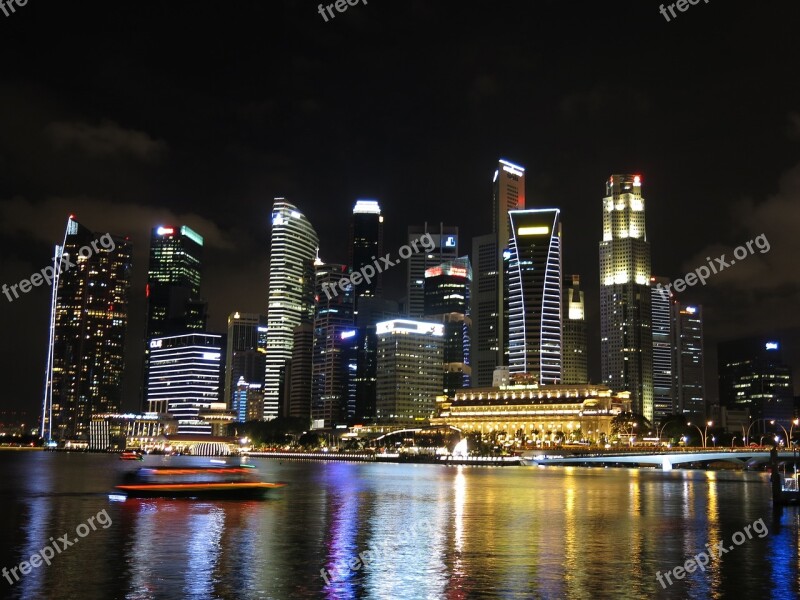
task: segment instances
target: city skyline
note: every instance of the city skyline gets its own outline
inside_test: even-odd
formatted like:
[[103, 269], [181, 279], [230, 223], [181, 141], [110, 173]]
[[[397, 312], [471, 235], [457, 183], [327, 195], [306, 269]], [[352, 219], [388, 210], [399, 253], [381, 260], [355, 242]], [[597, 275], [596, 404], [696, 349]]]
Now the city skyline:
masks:
[[[4, 172], [0, 197], [4, 282], [14, 283], [46, 266], [67, 214], [73, 213], [99, 230], [132, 237], [134, 249], [129, 348], [142, 338], [148, 235], [154, 226], [184, 223], [205, 237], [204, 294], [209, 302], [209, 331], [224, 331], [225, 317], [235, 310], [264, 312], [270, 198], [283, 195], [299, 205], [318, 230], [326, 261], [346, 262], [347, 220], [357, 198], [378, 198], [387, 223], [384, 244], [388, 251], [405, 243], [405, 226], [423, 222], [459, 225], [462, 255], [470, 252], [469, 239], [489, 231], [491, 179], [499, 157], [527, 168], [526, 205], [560, 207], [569, 239], [564, 249], [564, 271], [581, 275], [586, 292], [591, 378], [599, 376], [596, 242], [600, 226], [592, 209], [610, 172], [638, 172], [647, 184], [654, 272], [674, 279], [760, 233], [768, 233], [774, 249], [679, 295], [683, 302], [706, 306], [705, 340], [712, 350], [718, 340], [781, 330], [791, 364], [798, 364], [798, 320], [786, 307], [796, 303], [793, 232], [797, 219], [797, 92], [769, 57], [789, 50], [781, 32], [772, 28], [766, 43], [741, 46], [733, 28], [704, 36], [716, 17], [787, 25], [786, 14], [771, 6], [749, 13], [739, 6], [698, 13], [669, 24], [653, 20], [648, 9], [632, 1], [616, 7], [589, 6], [574, 35], [624, 21], [637, 23], [628, 41], [618, 40], [586, 56], [578, 43], [556, 58], [547, 50], [564, 42], [552, 31], [536, 26], [537, 36], [518, 35], [524, 51], [511, 53], [510, 38], [491, 25], [504, 22], [502, 14], [463, 15], [464, 23], [487, 29], [486, 58], [473, 70], [470, 29], [455, 33], [442, 53], [433, 26], [416, 22], [418, 12], [440, 16], [443, 9], [413, 2], [395, 11], [375, 5], [301, 32], [299, 84], [282, 100], [272, 79], [245, 87], [250, 73], [268, 67], [285, 78], [291, 65], [281, 60], [279, 24], [306, 22], [298, 7], [277, 16], [260, 7], [246, 23], [223, 15], [222, 22], [236, 26], [246, 62], [236, 72], [223, 76], [223, 62], [200, 43], [197, 56], [177, 55], [196, 67], [174, 80], [152, 55], [114, 49], [114, 60], [154, 74], [163, 85], [165, 102], [153, 109], [150, 94], [129, 76], [102, 90], [88, 72], [102, 73], [117, 81], [106, 59], [66, 40], [53, 24], [65, 15], [92, 17], [88, 7], [27, 8], [7, 21], [6, 42], [30, 49], [8, 66], [2, 112]], [[352, 40], [393, 35], [388, 23], [422, 26], [423, 42], [403, 59], [415, 73], [449, 72], [448, 78], [431, 77], [431, 89], [411, 85], [408, 73], [390, 76], [371, 55], [323, 68], [308, 58], [335, 45], [326, 37], [344, 29]], [[3, 324], [19, 343], [19, 381], [40, 381], [47, 338], [47, 292], [39, 289], [6, 305]], [[705, 86], [710, 68], [731, 79], [746, 76], [778, 86], [771, 102], [752, 90], [734, 107], [724, 86]], [[171, 32], [188, 17], [167, 12], [147, 37], [154, 52], [174, 47]], [[695, 43], [667, 57], [644, 42], [663, 31], [685, 31]], [[558, 6], [531, 8], [518, 3], [519, 23], [569, 22], [569, 10]], [[124, 406], [136, 409], [141, 357], [127, 356]], [[8, 405], [36, 412], [40, 393], [14, 380]], [[55, 57], [32, 42], [34, 30], [62, 41], [71, 50]], [[633, 79], [614, 87], [600, 74], [613, 64], [627, 64]], [[71, 91], [57, 74], [74, 68], [78, 49], [87, 68]], [[404, 284], [398, 269], [388, 272], [383, 286], [392, 298]], [[385, 107], [355, 110], [357, 97], [384, 97]], [[690, 103], [670, 81], [675, 78], [701, 91]], [[144, 21], [126, 11], [127, 28], [142, 32]], [[259, 43], [265, 22], [278, 34], [265, 46]], [[122, 31], [112, 24], [100, 33], [107, 45]], [[33, 73], [40, 90], [52, 102], [46, 107], [32, 90]], [[185, 90], [199, 100], [195, 103], [174, 101]], [[645, 43], [641, 53], [630, 56], [630, 41]], [[224, 78], [233, 84], [210, 89], [206, 83]], [[225, 117], [209, 126], [215, 105]], [[390, 62], [400, 58], [395, 50], [381, 49]], [[572, 82], [544, 89], [538, 81]], [[85, 100], [109, 94], [102, 106]], [[749, 133], [745, 137], [728, 124], [737, 123]], [[428, 105], [419, 115], [405, 106]], [[498, 131], [498, 114], [509, 126]], [[723, 61], [718, 47], [730, 48]]]

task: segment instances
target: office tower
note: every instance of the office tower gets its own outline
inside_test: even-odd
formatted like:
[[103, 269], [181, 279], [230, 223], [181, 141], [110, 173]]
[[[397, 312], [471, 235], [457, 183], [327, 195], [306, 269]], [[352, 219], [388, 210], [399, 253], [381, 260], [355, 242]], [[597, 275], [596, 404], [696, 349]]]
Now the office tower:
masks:
[[653, 421], [653, 379], [651, 315], [651, 291], [649, 287], [651, 272], [650, 249], [645, 230], [645, 201], [641, 194], [642, 183], [639, 175], [613, 175], [606, 183], [606, 194], [603, 200], [603, 239], [600, 243], [600, 307], [601, 329], [601, 366], [602, 382], [616, 391], [630, 391], [632, 410]]
[[203, 238], [188, 226], [159, 226], [152, 229], [146, 291], [146, 303], [147, 307], [143, 369], [143, 402], [147, 397], [147, 378], [149, 358], [149, 341], [154, 338], [185, 333], [192, 331], [205, 331], [207, 318], [207, 302], [200, 297], [201, 276], [203, 252]]
[[203, 238], [187, 226], [160, 226], [152, 229], [147, 288], [147, 313], [146, 338], [160, 337], [194, 331], [204, 331], [206, 324], [206, 303], [200, 297], [201, 274], [203, 250]]
[[90, 421], [94, 414], [118, 412], [120, 407], [132, 259], [132, 245], [128, 240], [105, 233], [93, 233], [70, 216], [62, 245], [56, 247], [56, 264], [61, 264], [63, 271], [54, 283], [51, 299], [50, 331], [41, 435], [48, 440], [88, 439]]
[[494, 369], [500, 365], [499, 357], [498, 322], [500, 315], [498, 307], [497, 284], [498, 286], [497, 241], [494, 233], [473, 238], [472, 254], [474, 270], [471, 293], [471, 312], [473, 324], [472, 347], [471, 355], [472, 363], [472, 386], [477, 387], [487, 387], [491, 386]]
[[683, 305], [679, 302], [674, 302], [672, 308], [672, 322], [674, 357], [673, 362], [675, 366], [674, 412], [682, 414], [694, 414], [705, 418], [708, 408], [706, 402], [704, 372], [705, 366], [703, 346], [703, 316], [702, 306], [697, 305], [693, 306]]
[[[383, 219], [379, 203], [374, 200], [358, 200], [353, 209], [350, 231], [349, 264], [353, 272], [359, 272], [365, 265], [373, 265], [376, 260], [383, 256]], [[382, 276], [379, 272], [370, 282], [363, 280], [354, 286], [353, 298], [356, 310], [361, 296], [376, 297], [381, 296]]]
[[510, 374], [527, 374], [537, 378], [540, 384], [559, 384], [562, 377], [562, 333], [561, 329], [562, 303], [561, 225], [559, 209], [509, 210], [511, 234], [509, 249], [507, 273], [508, 289], [508, 363]]
[[580, 275], [565, 276], [563, 281], [564, 293], [563, 309], [565, 314], [563, 322], [562, 381], [563, 385], [576, 385], [588, 383], [588, 357], [587, 334], [584, 293], [580, 286]]
[[376, 414], [375, 402], [377, 375], [377, 343], [376, 326], [378, 322], [401, 317], [401, 311], [397, 302], [379, 298], [363, 297], [359, 303], [359, 308], [353, 328], [341, 332], [340, 336], [344, 349], [344, 359], [347, 371], [347, 413], [354, 422], [362, 423], [374, 421]]
[[509, 218], [510, 210], [525, 210], [525, 168], [501, 159], [495, 172], [493, 180], [492, 208], [493, 214], [493, 232], [496, 237], [497, 286], [496, 290], [497, 298], [498, 366], [510, 365], [509, 348], [509, 333], [507, 329], [509, 317], [508, 291], [509, 285], [505, 278], [510, 240], [512, 235]]
[[409, 424], [430, 419], [436, 407], [436, 396], [441, 395], [443, 379], [443, 327], [441, 323], [406, 320], [393, 320], [377, 323], [376, 330], [378, 347], [376, 397], [376, 416], [379, 421], [388, 423]]
[[241, 313], [237, 311], [229, 315], [227, 319], [227, 338], [225, 360], [225, 374], [224, 401], [232, 407], [233, 393], [241, 376], [248, 383], [264, 382], [266, 356], [267, 316], [253, 313]]
[[510, 235], [508, 211], [525, 209], [525, 169], [501, 158], [494, 172], [492, 187], [492, 233], [473, 238], [472, 256], [474, 272], [472, 291], [473, 345], [471, 355], [473, 364], [472, 386], [491, 386], [494, 368], [508, 365], [508, 334], [506, 330], [508, 310], [507, 284], [504, 277], [509, 255], [508, 250]]
[[212, 424], [204, 417], [209, 413], [224, 413], [228, 406], [219, 400], [222, 381], [222, 335], [196, 332], [164, 337], [157, 337], [150, 340], [150, 358], [148, 374], [148, 412], [167, 413], [178, 421], [178, 434], [212, 435]]
[[313, 330], [313, 354], [311, 378], [312, 385], [311, 400], [312, 421], [317, 422], [322, 421], [325, 427], [331, 427], [344, 422], [354, 414], [348, 414], [347, 388], [348, 378], [345, 344], [341, 336], [343, 332], [353, 329], [354, 315], [354, 292], [359, 288], [348, 287], [334, 295], [325, 292], [348, 273], [348, 266], [339, 264], [319, 264], [315, 267], [316, 279], [316, 296], [317, 300]]
[[779, 338], [761, 337], [754, 337], [725, 342], [718, 345], [719, 392], [721, 405], [731, 409], [748, 409], [752, 420], [761, 419], [784, 421], [792, 418], [793, 391], [791, 367], [784, 362], [782, 355], [782, 344]]
[[425, 301], [424, 318], [428, 321], [436, 321], [443, 324], [443, 378], [443, 394], [453, 398], [456, 391], [471, 385], [470, 349], [471, 341], [470, 294], [472, 271], [469, 258], [465, 256], [429, 269], [425, 273], [425, 282], [424, 287]]
[[[433, 240], [433, 250], [425, 251], [421, 242], [417, 242], [418, 251], [411, 254], [407, 260], [407, 312], [410, 317], [421, 317], [424, 313], [424, 276], [426, 270], [458, 257], [458, 227], [446, 226], [441, 223], [437, 227], [426, 222], [421, 226], [408, 226], [408, 240], [409, 244], [427, 235]], [[430, 242], [427, 243], [430, 248]]]
[[269, 282], [267, 348], [264, 394], [264, 419], [269, 420], [278, 417], [282, 382], [285, 377], [286, 362], [291, 359], [294, 342], [294, 329], [302, 323], [311, 324], [313, 320], [314, 302], [314, 261], [317, 254], [318, 240], [316, 232], [306, 217], [292, 204], [282, 198], [276, 198], [273, 205]]
[[673, 334], [673, 314], [671, 294], [669, 290], [670, 281], [668, 277], [650, 277], [651, 287], [651, 299], [653, 382], [653, 408], [655, 421], [660, 422], [670, 415], [678, 412], [675, 397], [675, 387], [677, 374], [675, 364], [675, 340]]
[[233, 390], [231, 408], [238, 422], [245, 422], [251, 420], [260, 420], [263, 413], [263, 383], [250, 383], [246, 381], [244, 377], [240, 376]]
[[313, 325], [309, 323], [302, 323], [293, 330], [293, 342], [292, 355], [286, 370], [285, 377], [284, 406], [288, 406], [288, 411], [285, 409], [281, 411], [281, 417], [287, 414], [291, 417], [304, 419], [310, 422], [312, 417], [312, 383], [314, 332]]

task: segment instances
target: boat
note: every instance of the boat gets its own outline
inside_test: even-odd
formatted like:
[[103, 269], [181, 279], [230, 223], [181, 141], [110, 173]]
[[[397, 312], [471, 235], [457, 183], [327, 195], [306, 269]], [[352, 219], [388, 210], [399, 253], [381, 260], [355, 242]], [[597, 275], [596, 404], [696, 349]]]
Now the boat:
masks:
[[800, 475], [795, 468], [795, 473], [788, 476], [784, 474], [781, 478], [781, 487], [779, 495], [777, 499], [778, 503], [783, 504], [796, 504], [800, 503]]
[[119, 456], [120, 460], [134, 460], [141, 461], [145, 458], [141, 454], [131, 451], [125, 451]]
[[122, 484], [115, 486], [116, 496], [123, 494], [127, 497], [187, 497], [256, 498], [264, 496], [267, 492], [285, 486], [284, 482], [264, 482], [259, 479], [257, 470], [251, 465], [226, 466], [186, 467], [143, 467], [126, 475]]

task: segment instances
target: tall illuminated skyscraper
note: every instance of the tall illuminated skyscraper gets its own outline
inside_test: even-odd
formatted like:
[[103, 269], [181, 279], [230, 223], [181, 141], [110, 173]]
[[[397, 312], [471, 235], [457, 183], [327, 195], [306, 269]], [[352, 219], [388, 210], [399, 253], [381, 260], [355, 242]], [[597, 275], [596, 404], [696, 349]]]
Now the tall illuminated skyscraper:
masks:
[[653, 348], [652, 352], [653, 368], [653, 403], [654, 419], [661, 422], [667, 417], [676, 412], [675, 393], [675, 363], [675, 353], [673, 333], [672, 299], [669, 290], [670, 280], [665, 277], [651, 277], [651, 303]]
[[504, 279], [505, 259], [508, 255], [510, 232], [508, 211], [525, 209], [525, 168], [501, 158], [494, 172], [492, 190], [492, 233], [473, 238], [472, 257], [474, 276], [472, 284], [472, 308], [473, 330], [472, 351], [473, 371], [472, 386], [491, 387], [494, 368], [508, 365], [508, 333], [506, 329], [508, 318], [507, 285]]
[[54, 284], [50, 319], [51, 331], [48, 355], [42, 426], [42, 436], [49, 440], [88, 439], [89, 427], [93, 414], [118, 412], [120, 407], [132, 259], [132, 244], [125, 238], [92, 232], [69, 217], [63, 245], [56, 247], [56, 257], [64, 259], [63, 265], [69, 265]]
[[267, 349], [264, 394], [264, 420], [270, 420], [279, 416], [280, 396], [287, 361], [291, 359], [294, 342], [293, 330], [302, 323], [312, 324], [314, 314], [314, 262], [318, 248], [318, 237], [312, 225], [296, 206], [281, 198], [276, 198], [271, 215], [272, 225], [269, 279]]
[[642, 181], [639, 175], [614, 175], [606, 182], [606, 194], [603, 200], [603, 239], [600, 243], [600, 307], [601, 329], [601, 367], [602, 381], [614, 390], [630, 392], [632, 410], [652, 420], [654, 415], [653, 398], [653, 381], [650, 278], [651, 274], [650, 246], [646, 239], [645, 220], [645, 201], [642, 195]]
[[413, 242], [428, 234], [433, 242], [433, 248], [426, 252], [420, 242], [416, 244], [420, 251], [412, 253], [407, 260], [407, 279], [408, 300], [407, 311], [410, 316], [420, 317], [424, 314], [425, 306], [425, 298], [424, 287], [426, 270], [458, 257], [458, 227], [452, 226], [445, 226], [442, 222], [437, 226], [425, 222], [423, 226], [408, 226], [408, 241]]
[[579, 274], [564, 276], [564, 302], [563, 307], [564, 315], [563, 324], [562, 381], [563, 385], [576, 385], [588, 383], [588, 361], [587, 328], [585, 317], [585, 306], [584, 293], [580, 286], [580, 279]]
[[267, 319], [265, 315], [250, 313], [241, 313], [237, 311], [229, 315], [227, 321], [227, 338], [225, 358], [225, 374], [224, 401], [231, 407], [240, 378], [244, 378], [244, 382], [262, 385], [264, 380], [265, 370], [267, 326]]
[[315, 268], [316, 280], [316, 305], [313, 334], [313, 350], [311, 380], [311, 417], [313, 422], [323, 421], [326, 428], [346, 422], [354, 414], [348, 414], [348, 393], [347, 340], [342, 338], [342, 334], [353, 329], [354, 318], [353, 307], [353, 287], [348, 287], [329, 299], [324, 290], [335, 285], [342, 277], [346, 276], [348, 269], [347, 265], [318, 263]]
[[452, 398], [458, 390], [471, 385], [470, 347], [471, 343], [470, 288], [472, 277], [472, 270], [469, 257], [465, 256], [429, 269], [425, 272], [425, 320], [431, 321], [435, 320], [443, 324], [443, 367], [444, 371], [443, 390], [444, 394]]
[[146, 339], [185, 333], [191, 331], [205, 331], [206, 321], [206, 303], [201, 299], [200, 294], [203, 248], [204, 238], [186, 226], [159, 226], [152, 229], [150, 248], [147, 289], [147, 312]]
[[675, 413], [707, 416], [707, 403], [705, 387], [705, 366], [703, 344], [703, 311], [700, 305], [689, 306], [674, 301], [672, 308], [672, 324], [674, 340], [675, 363], [674, 376], [675, 387], [674, 391]]
[[[349, 265], [353, 272], [358, 272], [366, 265], [372, 264], [383, 255], [383, 219], [379, 203], [375, 200], [358, 200], [353, 209], [350, 234], [351, 240], [349, 248], [350, 255]], [[355, 287], [353, 296], [356, 308], [361, 297], [378, 297], [381, 293], [382, 276], [379, 272], [370, 282], [361, 281]]]
[[511, 236], [507, 269], [508, 285], [508, 365], [510, 374], [528, 374], [537, 376], [540, 384], [559, 384], [562, 378], [562, 280], [560, 211], [556, 209], [509, 210]]
[[159, 226], [152, 229], [151, 235], [147, 285], [146, 290], [147, 310], [143, 368], [144, 378], [142, 400], [146, 410], [150, 348], [149, 341], [158, 337], [205, 331], [207, 318], [207, 304], [200, 295], [203, 249], [203, 238], [187, 226]]

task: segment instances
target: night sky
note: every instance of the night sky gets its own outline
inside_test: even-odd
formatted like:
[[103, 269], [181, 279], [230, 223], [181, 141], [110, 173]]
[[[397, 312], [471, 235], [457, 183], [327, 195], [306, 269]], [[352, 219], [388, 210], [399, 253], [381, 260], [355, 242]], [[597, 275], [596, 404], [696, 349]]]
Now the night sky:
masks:
[[[162, 224], [188, 224], [207, 239], [203, 294], [210, 302], [210, 330], [222, 332], [228, 312], [265, 312], [271, 199], [285, 195], [305, 212], [320, 234], [323, 261], [346, 261], [349, 215], [356, 198], [378, 198], [385, 213], [386, 251], [397, 252], [408, 224], [440, 221], [461, 227], [461, 253], [471, 252], [471, 237], [490, 231], [491, 179], [498, 157], [527, 167], [527, 206], [562, 208], [565, 273], [580, 273], [587, 291], [592, 379], [599, 380], [598, 250], [605, 179], [612, 173], [641, 173], [654, 273], [676, 278], [764, 232], [771, 246], [679, 296], [705, 305], [707, 359], [714, 374], [716, 341], [746, 334], [781, 333], [788, 358], [800, 366], [800, 281], [794, 258], [800, 255], [800, 97], [797, 2], [701, 2], [667, 23], [652, 0], [613, 1], [453, 2], [368, 0], [325, 22], [313, 2], [111, 2], [33, 0], [0, 23], [0, 283], [13, 284], [46, 266], [71, 212], [90, 230], [131, 236], [135, 246], [124, 409], [137, 409], [145, 305], [144, 296], [150, 228]], [[28, 409], [35, 418], [42, 399], [49, 293], [41, 286], [11, 303], [1, 296], [2, 409]], [[404, 264], [387, 275], [388, 295], [403, 295]]]

